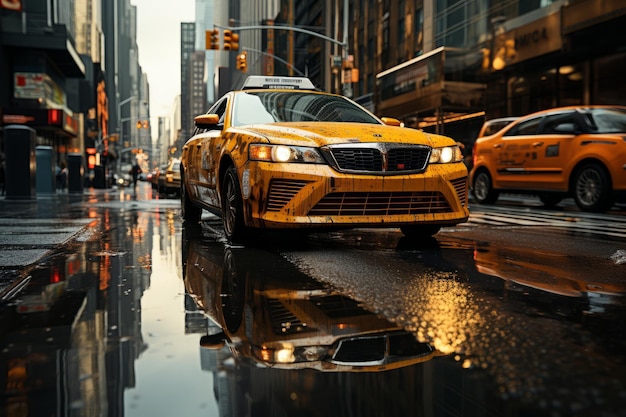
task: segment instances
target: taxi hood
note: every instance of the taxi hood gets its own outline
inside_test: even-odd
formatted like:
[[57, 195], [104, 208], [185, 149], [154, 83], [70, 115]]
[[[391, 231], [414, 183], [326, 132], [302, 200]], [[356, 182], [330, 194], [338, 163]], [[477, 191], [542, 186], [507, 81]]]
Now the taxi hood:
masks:
[[433, 147], [454, 145], [455, 141], [450, 138], [425, 132], [410, 128], [390, 126], [379, 124], [373, 124], [342, 122], [307, 122], [303, 123], [284, 122], [262, 125], [250, 125], [237, 128], [243, 130], [250, 134], [262, 136], [272, 143], [289, 145], [312, 146], [320, 147], [326, 145], [354, 142], [355, 143], [369, 143], [376, 142], [421, 144]]

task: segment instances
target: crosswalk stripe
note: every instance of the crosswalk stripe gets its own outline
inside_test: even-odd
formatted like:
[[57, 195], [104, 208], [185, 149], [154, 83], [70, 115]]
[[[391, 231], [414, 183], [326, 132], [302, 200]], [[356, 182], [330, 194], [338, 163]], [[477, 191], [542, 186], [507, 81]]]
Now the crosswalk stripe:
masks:
[[576, 231], [620, 238], [626, 238], [626, 217], [616, 215], [579, 212], [572, 213], [547, 211], [539, 209], [522, 209], [511, 207], [481, 206], [470, 209], [470, 217], [466, 225], [471, 226], [524, 226], [555, 227], [569, 229]]

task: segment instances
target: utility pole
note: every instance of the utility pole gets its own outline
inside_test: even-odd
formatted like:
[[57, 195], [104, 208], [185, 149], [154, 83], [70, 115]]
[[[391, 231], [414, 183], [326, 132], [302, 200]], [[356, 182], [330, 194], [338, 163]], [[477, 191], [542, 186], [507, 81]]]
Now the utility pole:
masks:
[[[344, 0], [343, 11], [343, 59], [344, 67], [348, 59], [349, 54], [348, 47], [348, 26], [349, 18], [348, 20], [349, 6], [349, 0]], [[343, 94], [347, 97], [352, 97], [352, 86], [351, 82], [345, 82], [345, 78], [342, 83], [343, 89]]]

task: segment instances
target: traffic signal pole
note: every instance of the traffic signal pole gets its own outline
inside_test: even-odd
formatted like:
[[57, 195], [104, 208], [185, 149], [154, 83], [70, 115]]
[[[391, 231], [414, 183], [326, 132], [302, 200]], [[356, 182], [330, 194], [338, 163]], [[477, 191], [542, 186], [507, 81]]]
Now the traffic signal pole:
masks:
[[252, 48], [246, 48], [242, 48], [246, 51], [251, 52], [270, 57], [284, 64], [289, 67], [290, 67], [297, 73], [301, 76], [306, 77], [307, 76], [287, 61], [273, 54], [268, 53], [263, 51]]
[[[321, 34], [316, 32], [305, 29], [292, 26], [270, 25], [259, 25], [245, 26], [233, 27], [227, 26], [215, 25], [213, 26], [221, 29], [233, 31], [252, 30], [263, 30], [267, 29], [295, 31], [311, 35], [325, 40], [336, 44], [340, 46], [344, 49], [344, 53], [345, 53], [347, 57], [347, 47], [348, 49], [347, 41], [339, 41], [330, 37]], [[348, 37], [346, 35], [344, 38]]]
[[[215, 24], [214, 27], [222, 29], [225, 32], [231, 33], [235, 31], [252, 30], [280, 30], [293, 31], [303, 33], [320, 38], [328, 42], [341, 46], [342, 50], [342, 57], [344, 64], [348, 59], [348, 0], [344, 0], [343, 27], [343, 40], [341, 41], [335, 39], [307, 29], [292, 26], [270, 25], [255, 25], [232, 27], [234, 26], [224, 26]], [[347, 83], [343, 82], [343, 94], [349, 97], [352, 97], [352, 88], [351, 83]], [[216, 33], [216, 29], [212, 31], [207, 31], [207, 49], [220, 49], [211, 46], [210, 35]]]

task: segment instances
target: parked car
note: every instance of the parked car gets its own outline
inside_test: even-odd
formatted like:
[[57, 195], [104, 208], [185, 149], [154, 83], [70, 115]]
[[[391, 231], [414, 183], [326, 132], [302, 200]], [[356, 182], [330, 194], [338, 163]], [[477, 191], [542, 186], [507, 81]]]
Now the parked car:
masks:
[[150, 182], [151, 186], [152, 189], [157, 191], [158, 193], [159, 185], [159, 179], [161, 172], [165, 171], [167, 167], [168, 166], [165, 166], [161, 168], [157, 167], [152, 170], [149, 175], [148, 181]]
[[132, 167], [130, 164], [125, 163], [121, 165], [121, 169], [116, 178], [116, 184], [121, 187], [126, 187], [130, 186], [132, 180], [131, 177], [130, 171]]
[[178, 194], [181, 188], [180, 159], [176, 158], [172, 158], [168, 163], [167, 167], [158, 176], [158, 192], [166, 195], [171, 194]]
[[260, 229], [284, 229], [370, 227], [399, 227], [406, 236], [422, 236], [436, 234], [442, 226], [450, 226], [467, 221], [467, 172], [459, 145], [451, 138], [402, 127], [397, 119], [378, 118], [354, 102], [344, 97], [317, 91], [309, 79], [298, 77], [272, 77], [250, 76], [241, 91], [231, 91], [218, 100], [207, 113], [195, 118], [195, 131], [182, 149], [181, 192], [183, 218], [187, 222], [198, 222], [203, 208], [222, 217], [226, 236], [231, 241], [244, 240], [254, 231]]
[[477, 137], [478, 138], [489, 136], [496, 133], [511, 123], [517, 120], [519, 117], [506, 117], [502, 118], [499, 118], [487, 120], [484, 122], [481, 128]]
[[470, 182], [476, 202], [487, 204], [495, 202], [501, 192], [519, 192], [536, 194], [546, 206], [558, 204], [565, 196], [572, 196], [581, 210], [599, 212], [609, 209], [614, 202], [626, 198], [626, 106], [570, 106], [541, 111], [516, 120], [493, 135], [477, 139], [473, 151], [473, 165], [470, 175]]
[[471, 170], [473, 166], [473, 157], [472, 153], [475, 140], [482, 137], [491, 135], [497, 132], [512, 122], [518, 119], [517, 117], [504, 117], [494, 119], [486, 120], [481, 127], [478, 134], [467, 146], [464, 150], [465, 163], [469, 170]]

